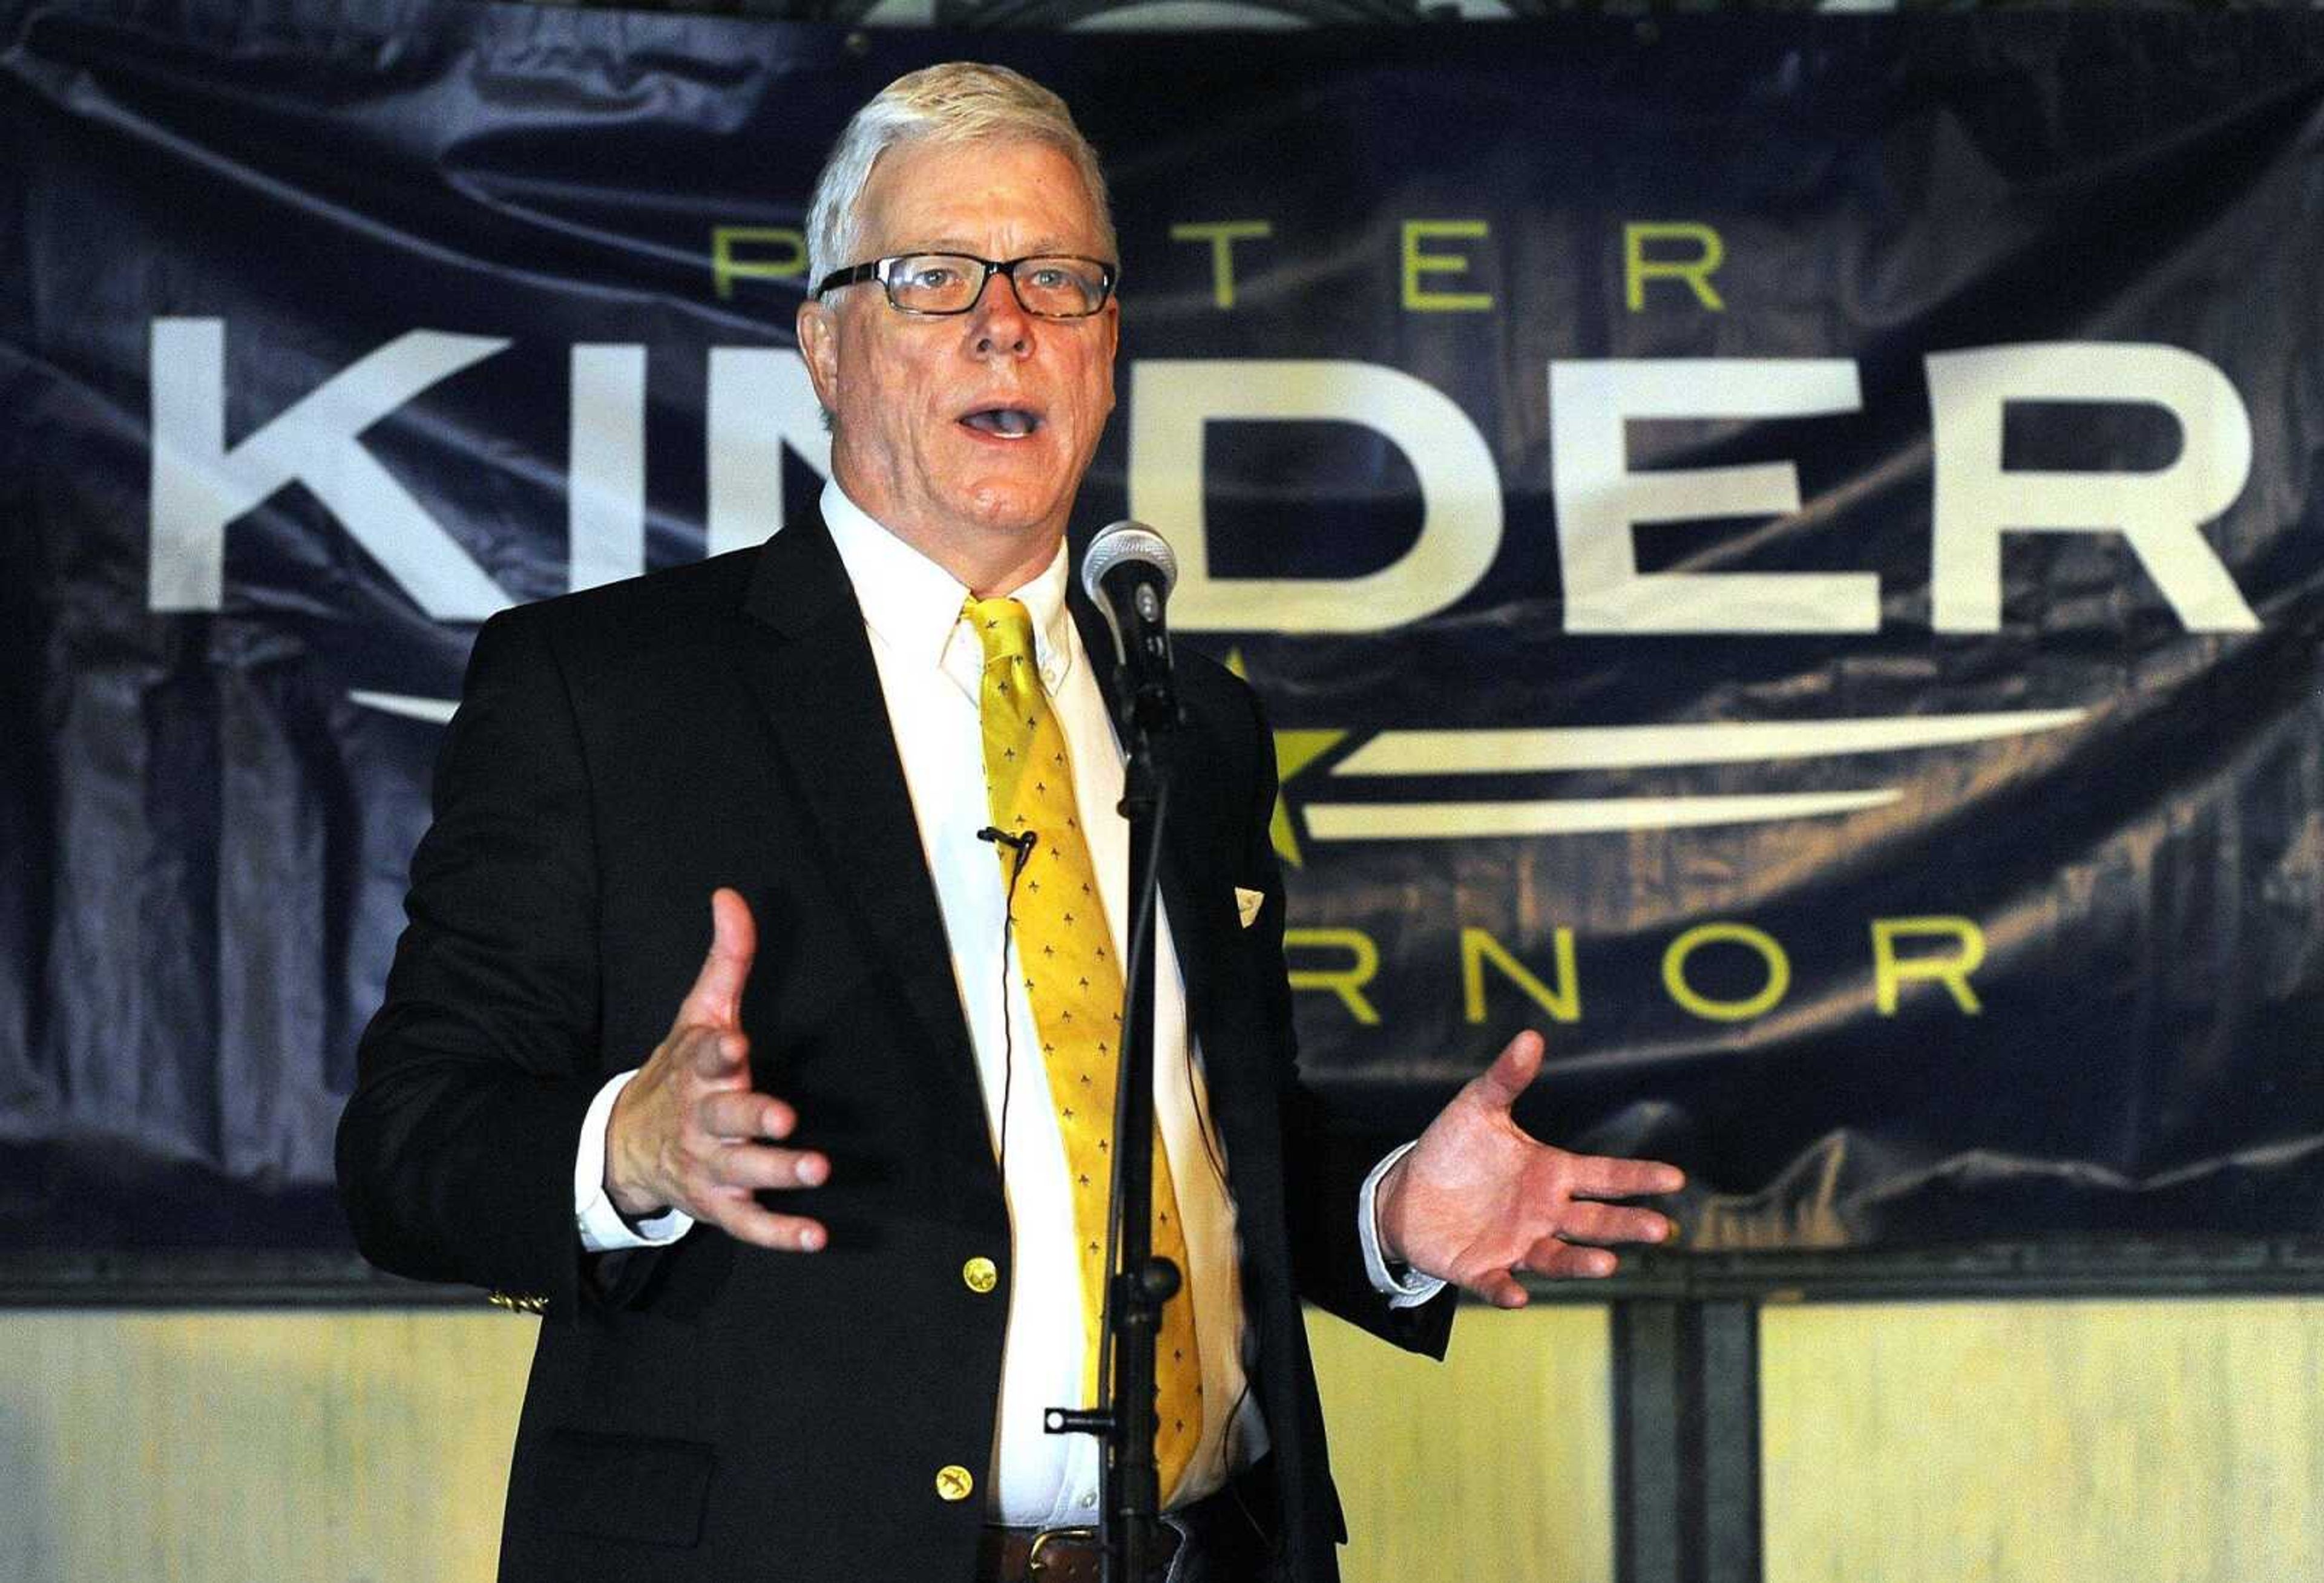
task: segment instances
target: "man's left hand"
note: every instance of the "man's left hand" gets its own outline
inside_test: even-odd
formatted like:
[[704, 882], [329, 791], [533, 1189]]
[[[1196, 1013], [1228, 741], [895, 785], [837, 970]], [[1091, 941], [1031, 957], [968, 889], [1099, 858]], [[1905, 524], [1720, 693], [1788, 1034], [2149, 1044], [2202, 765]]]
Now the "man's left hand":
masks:
[[1610, 1275], [1618, 1262], [1606, 1244], [1666, 1241], [1674, 1227], [1658, 1211], [1605, 1201], [1676, 1192], [1685, 1182], [1680, 1170], [1664, 1163], [1576, 1155], [1536, 1141], [1517, 1126], [1510, 1109], [1540, 1070], [1545, 1046], [1540, 1035], [1529, 1030], [1511, 1040], [1487, 1071], [1465, 1085], [1382, 1181], [1376, 1199], [1386, 1254], [1426, 1274], [1456, 1283], [1499, 1307], [1522, 1308], [1528, 1298], [1515, 1272], [1568, 1277]]

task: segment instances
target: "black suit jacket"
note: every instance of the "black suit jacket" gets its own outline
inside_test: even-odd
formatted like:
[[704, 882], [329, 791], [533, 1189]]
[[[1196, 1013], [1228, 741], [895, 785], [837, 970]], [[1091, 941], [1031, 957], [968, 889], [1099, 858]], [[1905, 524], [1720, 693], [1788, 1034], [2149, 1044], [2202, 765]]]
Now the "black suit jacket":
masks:
[[[434, 823], [415, 854], [407, 926], [339, 1133], [338, 1177], [360, 1247], [388, 1270], [530, 1295], [546, 1312], [512, 1462], [502, 1559], [504, 1579], [968, 1579], [984, 1505], [1010, 1269], [1010, 1230], [941, 920], [859, 608], [826, 529], [810, 515], [757, 549], [503, 613], [484, 626], [438, 766]], [[1442, 1353], [1451, 1305], [1392, 1311], [1362, 1275], [1353, 1198], [1371, 1150], [1332, 1128], [1297, 1080], [1281, 946], [1283, 894], [1267, 830], [1276, 788], [1271, 741], [1248, 688], [1213, 663], [1181, 654], [1184, 709], [1163, 885], [1239, 1215], [1257, 1394], [1274, 1440], [1293, 1578], [1329, 1580], [1342, 1529], [1298, 1302], [1305, 1296], [1405, 1346]], [[742, 1008], [757, 1085], [796, 1104], [803, 1139], [830, 1155], [829, 1183], [780, 1201], [828, 1224], [830, 1246], [815, 1256], [766, 1253], [701, 1227], [670, 1248], [591, 1256], [576, 1241], [571, 1177], [585, 1109], [607, 1076], [637, 1064], [662, 1037], [707, 948], [709, 892], [724, 883], [747, 897], [761, 943]], [[969, 1500], [940, 1499], [935, 1476], [946, 1465], [972, 1469], [981, 1486]], [[1001, 1285], [980, 1294], [961, 1272], [977, 1256], [999, 1265]], [[1234, 888], [1264, 893], [1257, 923], [1240, 925]], [[1085, 609], [1076, 609], [1092, 655], [1109, 652]]]

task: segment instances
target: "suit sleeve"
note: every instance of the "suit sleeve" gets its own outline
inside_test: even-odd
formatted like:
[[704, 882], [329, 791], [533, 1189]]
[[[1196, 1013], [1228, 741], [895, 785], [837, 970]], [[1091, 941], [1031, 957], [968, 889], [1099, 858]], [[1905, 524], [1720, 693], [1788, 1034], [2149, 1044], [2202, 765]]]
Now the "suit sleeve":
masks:
[[1286, 897], [1270, 828], [1278, 787], [1270, 732], [1255, 694], [1250, 694], [1256, 742], [1255, 793], [1246, 827], [1245, 872], [1258, 876], [1265, 902], [1253, 928], [1264, 930], [1273, 968], [1266, 976], [1267, 1021], [1277, 1052], [1278, 1104], [1283, 1121], [1286, 1195], [1296, 1279], [1302, 1298], [1398, 1347], [1442, 1358], [1447, 1346], [1458, 1293], [1450, 1288], [1427, 1302], [1400, 1310], [1372, 1285], [1365, 1267], [1357, 1221], [1359, 1195], [1363, 1180], [1388, 1151], [1388, 1144], [1342, 1118], [1300, 1079], [1289, 985], [1282, 965]]
[[359, 1248], [374, 1265], [413, 1278], [468, 1283], [543, 1296], [552, 1315], [575, 1312], [585, 1273], [576, 1227], [572, 1180], [580, 1125], [602, 1079], [595, 1055], [598, 1046], [597, 877], [586, 772], [572, 700], [538, 613], [519, 610], [493, 617], [477, 635], [460, 707], [447, 732], [437, 768], [433, 823], [414, 855], [407, 917], [383, 1003], [359, 1045], [357, 1083], [338, 1127], [337, 1162], [341, 1193]]

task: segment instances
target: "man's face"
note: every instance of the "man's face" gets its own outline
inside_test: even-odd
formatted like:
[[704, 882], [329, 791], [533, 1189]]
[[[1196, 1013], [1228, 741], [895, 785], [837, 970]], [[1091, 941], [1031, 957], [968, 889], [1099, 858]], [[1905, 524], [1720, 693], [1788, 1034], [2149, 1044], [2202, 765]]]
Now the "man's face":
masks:
[[[833, 468], [842, 488], [874, 518], [952, 569], [1038, 567], [1062, 538], [1074, 495], [1113, 404], [1112, 362], [1118, 340], [1118, 303], [1081, 320], [1040, 319], [1025, 313], [1006, 279], [995, 276], [968, 314], [921, 318], [890, 308], [877, 281], [849, 286], [799, 309], [798, 337], [818, 398], [834, 415]], [[1107, 257], [1102, 227], [1071, 160], [1051, 146], [1026, 141], [964, 144], [905, 144], [881, 155], [862, 194], [854, 262], [912, 252], [951, 252], [999, 260], [1050, 253]]]

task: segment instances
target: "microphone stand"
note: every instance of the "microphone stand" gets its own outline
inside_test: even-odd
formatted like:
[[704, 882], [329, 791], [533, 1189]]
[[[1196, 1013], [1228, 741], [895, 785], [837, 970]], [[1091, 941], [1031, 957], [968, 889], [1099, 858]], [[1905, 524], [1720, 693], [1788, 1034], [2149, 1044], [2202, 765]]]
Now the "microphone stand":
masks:
[[1158, 861], [1168, 803], [1160, 749], [1178, 722], [1175, 704], [1165, 686], [1132, 691], [1121, 712], [1129, 745], [1120, 811], [1129, 823], [1130, 943], [1117, 1079], [1110, 1240], [1114, 1255], [1106, 1295], [1099, 1379], [1110, 1391], [1103, 1409], [1049, 1409], [1044, 1425], [1050, 1433], [1082, 1432], [1100, 1436], [1106, 1447], [1102, 1524], [1105, 1553], [1104, 1583], [1128, 1583], [1148, 1577], [1159, 1542], [1160, 1497], [1157, 1461], [1156, 1358], [1162, 1308], [1182, 1288], [1183, 1274], [1172, 1262], [1151, 1254], [1151, 1210], [1155, 1128], [1153, 1094], [1154, 923], [1157, 908]]

